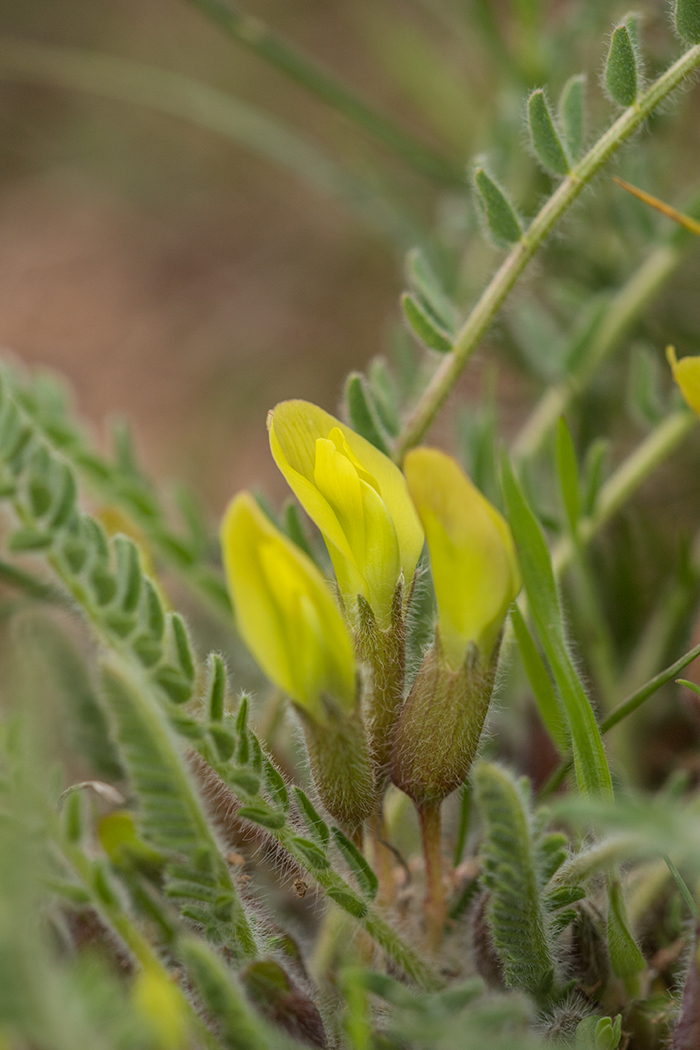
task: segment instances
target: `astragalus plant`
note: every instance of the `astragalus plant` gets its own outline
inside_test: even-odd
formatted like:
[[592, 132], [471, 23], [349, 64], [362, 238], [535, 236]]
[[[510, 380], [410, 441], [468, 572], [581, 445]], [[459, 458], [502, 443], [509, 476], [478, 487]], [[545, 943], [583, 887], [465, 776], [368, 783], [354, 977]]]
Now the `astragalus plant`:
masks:
[[[602, 210], [589, 186], [626, 142], [625, 173], [646, 182], [639, 160], [679, 150], [667, 101], [700, 68], [700, 2], [676, 0], [670, 30], [657, 11], [652, 66], [679, 41], [680, 57], [645, 74], [645, 19], [630, 13], [610, 28], [601, 77], [609, 113], [597, 138], [587, 130], [587, 78], [577, 72], [522, 96], [539, 209], [518, 209], [484, 157], [464, 169], [421, 145], [257, 22], [214, 0], [194, 1], [225, 30], [326, 100], [444, 190], [445, 214], [473, 214], [425, 235], [400, 205], [341, 165], [316, 179], [403, 241], [416, 233], [393, 351], [348, 378], [338, 416], [300, 399], [273, 406], [267, 421], [271, 455], [291, 490], [281, 511], [248, 490], [232, 496], [216, 538], [193, 497], [180, 494], [178, 518], [137, 464], [127, 431], [116, 430], [114, 455], [100, 454], [83, 432], [60, 381], [8, 358], [0, 368], [0, 466], [4, 704], [0, 732], [0, 1046], [2, 1050], [99, 1048], [276, 1050], [306, 1046], [352, 1050], [536, 1050], [545, 1046], [696, 1050], [700, 1045], [698, 686], [678, 679], [700, 650], [690, 647], [700, 591], [697, 417], [700, 392], [698, 325], [651, 311], [655, 297], [688, 257], [697, 222], [667, 207], [686, 227], [657, 232], [654, 214], [613, 187], [617, 209]], [[547, 61], [560, 72], [577, 32], [590, 32], [599, 5], [572, 4], [552, 30], [535, 2], [513, 5], [519, 44], [509, 52], [492, 5], [474, 2], [472, 14], [511, 93]], [[500, 425], [488, 375], [481, 403], [458, 412], [453, 454], [422, 442], [486, 333], [530, 376], [522, 401], [541, 391], [519, 430]], [[0, 41], [0, 65], [7, 76], [40, 76], [100, 91], [104, 60]], [[247, 144], [281, 161], [279, 127], [252, 122]], [[540, 270], [501, 314], [509, 293], [540, 249]], [[469, 308], [474, 260], [494, 269]], [[656, 470], [678, 450], [675, 469], [655, 495]], [[623, 283], [611, 261], [622, 244], [632, 257]], [[578, 221], [549, 236], [579, 197]], [[459, 21], [459, 4], [424, 3]], [[126, 84], [113, 67], [106, 94]], [[316, 162], [296, 152], [297, 171]]]

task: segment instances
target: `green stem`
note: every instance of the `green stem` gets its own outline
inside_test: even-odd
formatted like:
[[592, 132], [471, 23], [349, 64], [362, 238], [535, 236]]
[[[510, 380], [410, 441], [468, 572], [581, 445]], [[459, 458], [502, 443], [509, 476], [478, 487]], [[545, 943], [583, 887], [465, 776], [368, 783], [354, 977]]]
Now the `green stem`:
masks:
[[469, 829], [471, 806], [471, 787], [469, 781], [461, 786], [459, 793], [459, 817], [457, 833], [455, 844], [453, 860], [454, 867], [457, 867], [461, 862], [468, 835]]
[[448, 396], [479, 342], [530, 260], [560, 219], [606, 162], [663, 100], [690, 75], [700, 63], [700, 45], [695, 45], [686, 52], [642, 94], [634, 105], [626, 109], [563, 181], [533, 220], [523, 237], [511, 250], [455, 338], [451, 353], [446, 356], [410, 415], [395, 444], [394, 457], [400, 463], [406, 452], [421, 440]]
[[617, 676], [613, 641], [592, 573], [585, 553], [579, 544], [575, 552], [572, 575], [573, 583], [578, 600], [578, 612], [580, 619], [580, 640], [582, 651], [586, 652], [597, 688], [605, 709], [614, 701]]
[[[672, 414], [656, 427], [617, 469], [601, 489], [593, 514], [580, 521], [578, 528], [578, 542], [582, 547], [586, 546], [640, 485], [689, 433], [697, 422], [697, 417], [685, 408]], [[552, 563], [555, 575], [560, 576], [571, 563], [575, 555], [575, 546], [571, 537], [566, 536], [559, 541], [552, 552]]]
[[[532, 457], [539, 449], [559, 417], [565, 414], [571, 402], [588, 384], [595, 371], [616, 349], [636, 318], [658, 293], [676, 269], [685, 253], [676, 237], [673, 244], [665, 244], [656, 248], [609, 304], [588, 350], [584, 362], [577, 372], [548, 387], [516, 438], [512, 448], [512, 456], [516, 461]], [[683, 248], [689, 241], [682, 241]]]
[[426, 946], [430, 952], [437, 953], [441, 947], [447, 911], [443, 874], [441, 831], [441, 802], [416, 806], [420, 823], [425, 863], [425, 882], [426, 892], [424, 907]]
[[700, 530], [693, 540], [689, 562], [681, 576], [672, 581], [666, 593], [661, 599], [643, 631], [628, 662], [624, 675], [618, 686], [618, 695], [626, 696], [651, 678], [673, 640], [680, 623], [687, 615], [696, 598], [700, 581]]
[[[615, 708], [600, 725], [601, 734], [605, 734], [639, 707], [662, 686], [672, 679], [690, 663], [700, 655], [700, 645], [697, 645], [634, 692]], [[554, 793], [563, 782], [574, 761], [570, 754], [560, 764], [548, 779], [539, 792], [538, 801], [542, 801]]]
[[416, 170], [440, 182], [455, 186], [464, 185], [466, 179], [461, 169], [435, 151], [425, 146], [383, 114], [376, 110], [335, 77], [277, 35], [262, 21], [218, 0], [188, 0], [239, 43], [246, 47], [379, 140], [406, 161]]
[[689, 890], [678, 869], [669, 856], [663, 852], [662, 857], [676, 885], [692, 916], [696, 923], [700, 917], [697, 906]]

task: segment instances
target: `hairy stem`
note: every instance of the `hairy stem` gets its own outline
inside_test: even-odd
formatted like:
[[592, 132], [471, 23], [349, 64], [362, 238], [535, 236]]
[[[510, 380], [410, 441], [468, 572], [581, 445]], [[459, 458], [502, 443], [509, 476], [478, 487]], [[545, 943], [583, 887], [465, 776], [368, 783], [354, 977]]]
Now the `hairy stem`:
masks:
[[605, 311], [582, 365], [574, 375], [569, 375], [547, 388], [514, 441], [511, 454], [516, 461], [532, 457], [539, 450], [558, 418], [566, 412], [573, 399], [584, 389], [599, 366], [614, 352], [633, 323], [674, 272], [684, 256], [684, 248], [688, 241], [675, 239], [673, 244], [664, 244], [656, 248], [613, 298]]
[[[700, 645], [697, 645], [634, 692], [615, 708], [600, 725], [601, 733], [605, 734], [644, 703], [655, 692], [678, 674], [690, 663], [700, 655]], [[567, 756], [562, 761], [543, 786], [537, 799], [541, 801], [550, 796], [562, 784], [573, 763], [572, 756]]]
[[426, 892], [424, 907], [426, 945], [429, 951], [437, 953], [441, 947], [446, 916], [446, 900], [443, 879], [443, 868], [441, 846], [441, 802], [416, 805], [420, 824], [425, 864], [425, 880]]
[[[697, 417], [685, 408], [672, 414], [656, 427], [617, 469], [601, 489], [594, 512], [578, 524], [578, 542], [582, 547], [587, 545], [641, 484], [689, 433], [697, 422]], [[552, 554], [552, 562], [555, 575], [560, 576], [571, 563], [575, 554], [575, 546], [571, 537], [564, 537], [556, 545]]]
[[626, 109], [563, 181], [533, 220], [520, 241], [514, 245], [455, 338], [451, 353], [446, 356], [410, 415], [395, 443], [394, 454], [396, 461], [401, 462], [406, 452], [421, 440], [448, 396], [475, 349], [530, 260], [560, 219], [606, 162], [663, 100], [690, 75], [700, 63], [700, 44], [687, 51], [643, 93], [634, 105]]
[[65, 841], [54, 818], [53, 838], [67, 864], [80, 881], [83, 888], [90, 896], [90, 903], [108, 929], [114, 933], [131, 958], [143, 969], [160, 973], [164, 982], [171, 983], [180, 1001], [180, 1007], [187, 1018], [192, 1031], [203, 1046], [215, 1050], [219, 1044], [195, 1010], [188, 997], [181, 991], [177, 982], [172, 981], [172, 976], [164, 967], [157, 953], [121, 906], [116, 895], [111, 899], [105, 894], [98, 895], [95, 891], [92, 865], [79, 846]]

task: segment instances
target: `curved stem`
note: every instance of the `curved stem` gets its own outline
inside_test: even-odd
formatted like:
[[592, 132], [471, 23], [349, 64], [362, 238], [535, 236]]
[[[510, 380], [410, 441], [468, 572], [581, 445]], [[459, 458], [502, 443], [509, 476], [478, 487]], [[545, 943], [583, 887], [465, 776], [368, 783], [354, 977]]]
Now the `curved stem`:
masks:
[[605, 163], [651, 113], [700, 63], [700, 45], [696, 45], [685, 53], [643, 93], [634, 105], [626, 109], [563, 181], [533, 220], [523, 237], [511, 250], [456, 336], [451, 353], [447, 355], [413, 410], [395, 443], [394, 457], [399, 463], [407, 451], [421, 440], [448, 396], [479, 342], [530, 260], [559, 220]]
[[380, 141], [422, 174], [449, 185], [464, 185], [465, 177], [459, 167], [420, 142], [384, 114], [375, 109], [362, 98], [317, 63], [285, 41], [260, 20], [220, 0], [188, 0], [192, 5], [200, 10], [212, 21], [219, 25], [228, 35], [298, 83]]
[[[662, 686], [671, 680], [700, 655], [700, 645], [697, 645], [634, 692], [615, 708], [600, 725], [601, 734], [606, 733], [639, 707]], [[538, 795], [539, 803], [550, 796], [563, 782], [574, 761], [569, 754], [562, 761], [543, 786]]]
[[[587, 545], [602, 527], [617, 511], [646, 478], [686, 436], [697, 422], [697, 417], [684, 407], [670, 416], [657, 426], [637, 448], [627, 457], [601, 489], [594, 512], [579, 523], [577, 541], [582, 546]], [[560, 576], [574, 558], [575, 548], [572, 538], [567, 536], [560, 540], [552, 552], [552, 564], [556, 576]]]
[[673, 243], [662, 244], [655, 249], [609, 303], [581, 368], [573, 375], [569, 375], [547, 388], [514, 441], [511, 455], [515, 461], [532, 457], [539, 449], [559, 417], [565, 413], [572, 400], [584, 389], [597, 369], [616, 349], [634, 321], [660, 290], [676, 269], [684, 255], [686, 242], [680, 244], [675, 238]]
[[116, 895], [112, 898], [95, 892], [92, 865], [79, 846], [68, 842], [61, 833], [55, 818], [51, 815], [53, 838], [66, 863], [77, 877], [90, 899], [90, 904], [107, 928], [114, 933], [131, 958], [137, 963], [138, 967], [159, 974], [164, 983], [171, 983], [189, 1026], [203, 1046], [215, 1050], [220, 1045], [196, 1010], [188, 997], [182, 992], [178, 983], [172, 980], [172, 975], [164, 966], [157, 952], [121, 906]]

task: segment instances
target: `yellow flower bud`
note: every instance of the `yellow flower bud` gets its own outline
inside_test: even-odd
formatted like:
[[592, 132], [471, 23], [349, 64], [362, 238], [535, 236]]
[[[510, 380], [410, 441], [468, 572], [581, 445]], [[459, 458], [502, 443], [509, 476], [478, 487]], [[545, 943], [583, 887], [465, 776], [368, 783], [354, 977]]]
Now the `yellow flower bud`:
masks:
[[300, 399], [280, 403], [268, 417], [271, 450], [276, 462], [301, 504], [322, 533], [331, 557], [341, 592], [351, 615], [355, 616], [357, 595], [364, 596], [381, 626], [388, 626], [393, 596], [400, 579], [407, 585], [411, 583], [423, 543], [423, 532], [400, 471], [391, 460], [362, 437], [317, 406]]
[[408, 453], [404, 467], [407, 483], [426, 534], [438, 606], [438, 632], [444, 658], [453, 671], [463, 666], [468, 647], [473, 643], [478, 649], [482, 665], [487, 664], [507, 612], [521, 585], [512, 536], [505, 520], [471, 482], [455, 459], [436, 449], [418, 448]]
[[316, 566], [300, 549], [276, 529], [247, 491], [233, 498], [225, 514], [221, 530], [224, 564], [240, 633], [245, 643], [266, 675], [304, 709], [320, 721], [325, 720], [321, 696], [329, 697], [348, 713], [355, 708], [356, 672], [352, 641], [329, 587]]
[[680, 389], [684, 399], [691, 409], [700, 417], [700, 356], [687, 356], [678, 361], [676, 357], [675, 348], [670, 345], [665, 352], [672, 370], [674, 379]]
[[181, 1050], [187, 1043], [187, 1017], [185, 1000], [177, 985], [164, 973], [150, 966], [146, 966], [136, 977], [133, 988], [133, 999], [134, 1005], [159, 1050]]

